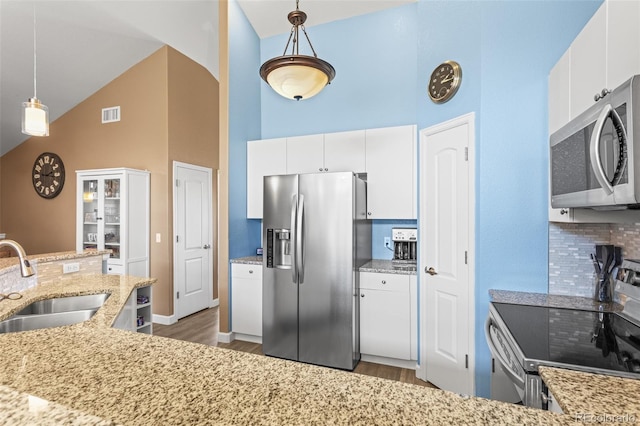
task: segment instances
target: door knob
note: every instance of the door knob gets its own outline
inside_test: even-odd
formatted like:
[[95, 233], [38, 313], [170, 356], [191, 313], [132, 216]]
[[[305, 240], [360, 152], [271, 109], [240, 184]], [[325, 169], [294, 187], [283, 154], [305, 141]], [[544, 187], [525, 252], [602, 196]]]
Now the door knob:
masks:
[[208, 249], [212, 246], [209, 244], [205, 244], [203, 247], [203, 249]]
[[426, 266], [425, 268], [425, 272], [433, 276], [433, 275], [437, 275], [437, 273], [433, 267], [429, 267], [428, 270]]

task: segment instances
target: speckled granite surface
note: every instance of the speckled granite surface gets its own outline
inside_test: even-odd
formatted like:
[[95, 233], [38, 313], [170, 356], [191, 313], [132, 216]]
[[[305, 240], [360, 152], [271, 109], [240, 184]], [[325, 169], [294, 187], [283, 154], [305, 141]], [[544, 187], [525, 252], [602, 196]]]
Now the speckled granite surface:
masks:
[[616, 303], [600, 303], [593, 299], [584, 297], [575, 297], [571, 296], [557, 295], [499, 290], [489, 290], [490, 300], [491, 302], [551, 307], [558, 308], [566, 308], [582, 310], [591, 310], [598, 311], [600, 307], [606, 312], [621, 312], [623, 307]]
[[247, 264], [263, 265], [262, 264], [263, 260], [262, 256], [246, 256], [248, 257], [235, 258], [230, 260], [230, 263]]
[[[638, 397], [640, 393], [640, 380], [616, 377], [548, 367], [539, 367], [539, 373], [564, 412], [575, 417], [581, 414], [586, 414], [592, 416], [604, 415], [617, 416], [633, 416], [634, 421], [626, 421], [626, 423], [633, 423], [640, 421], [640, 405]], [[620, 421], [604, 421], [601, 423], [625, 423]]]
[[394, 274], [411, 275], [416, 275], [416, 271], [415, 266], [410, 266], [394, 267], [391, 260], [387, 260], [373, 259], [358, 269], [361, 272], [388, 273]]
[[332, 425], [527, 424], [572, 424], [572, 418], [529, 408], [476, 398], [466, 398], [448, 392], [283, 360], [175, 340], [114, 329], [110, 327], [133, 287], [147, 285], [154, 280], [110, 275], [86, 275], [59, 285], [54, 283], [27, 290], [22, 300], [0, 302], [0, 318], [4, 318], [34, 300], [56, 296], [109, 291], [111, 296], [91, 320], [71, 326], [0, 335], [0, 416], [10, 416], [18, 424], [43, 424], [30, 421], [25, 395], [32, 395], [57, 404], [56, 409], [72, 409], [66, 414], [53, 414], [51, 424], [107, 424], [111, 422], [129, 425], [202, 424]]
[[[57, 260], [65, 260], [99, 255], [110, 254], [112, 250], [86, 250], [81, 252], [73, 251], [51, 253], [31, 255], [27, 254], [27, 259], [35, 264], [54, 261]], [[4, 273], [9, 268], [18, 268], [19, 261], [18, 257], [10, 257], [6, 258], [0, 258], [0, 273]]]

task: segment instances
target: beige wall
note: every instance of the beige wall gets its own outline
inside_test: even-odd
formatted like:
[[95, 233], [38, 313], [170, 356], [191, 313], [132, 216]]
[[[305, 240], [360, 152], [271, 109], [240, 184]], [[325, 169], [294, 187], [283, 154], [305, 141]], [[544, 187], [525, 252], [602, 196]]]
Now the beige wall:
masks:
[[[171, 253], [172, 220], [171, 216], [172, 202], [169, 150], [170, 98], [169, 79], [190, 81], [195, 86], [204, 85], [203, 96], [217, 96], [217, 83], [211, 75], [194, 62], [177, 59], [173, 49], [164, 47], [134, 66], [51, 124], [49, 137], [29, 139], [2, 157], [0, 172], [0, 230], [20, 242], [28, 253], [40, 253], [75, 250], [76, 170], [116, 167], [127, 167], [150, 170], [151, 174], [151, 251], [150, 274], [159, 280], [154, 287], [153, 311], [157, 314], [170, 316], [173, 312], [172, 269]], [[36, 156], [45, 151], [55, 152], [63, 159], [67, 176], [63, 190], [58, 197], [48, 200], [38, 197], [32, 186], [30, 172]], [[101, 124], [101, 108], [120, 105], [122, 121], [115, 123]], [[174, 60], [182, 65], [173, 72], [169, 71]], [[155, 242], [155, 233], [163, 235], [161, 244]], [[199, 150], [197, 155], [206, 156], [205, 151]], [[211, 117], [210, 121], [216, 121], [218, 117]], [[213, 157], [211, 162], [215, 163], [218, 157]], [[56, 105], [47, 105], [53, 110]]]
[[[214, 253], [217, 253], [217, 183], [219, 118], [218, 102], [219, 92], [218, 83], [205, 68], [197, 66], [188, 58], [176, 50], [168, 49], [168, 97], [169, 101], [168, 154], [168, 185], [170, 189], [169, 201], [172, 206], [173, 177], [172, 179], [173, 161], [179, 161], [213, 169], [212, 178], [212, 208], [214, 229], [212, 242]], [[218, 298], [217, 277], [216, 256], [214, 256], [213, 283], [213, 297]], [[172, 209], [169, 209], [169, 224], [173, 223]]]

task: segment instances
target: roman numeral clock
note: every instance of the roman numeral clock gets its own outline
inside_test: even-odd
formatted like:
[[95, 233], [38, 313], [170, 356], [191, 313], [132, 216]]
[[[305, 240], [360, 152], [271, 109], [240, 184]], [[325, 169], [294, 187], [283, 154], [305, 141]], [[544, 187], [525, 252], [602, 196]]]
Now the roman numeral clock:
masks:
[[32, 180], [34, 188], [37, 194], [46, 199], [51, 199], [56, 197], [62, 190], [65, 180], [65, 171], [63, 162], [57, 154], [47, 152], [40, 154], [36, 159], [32, 171]]

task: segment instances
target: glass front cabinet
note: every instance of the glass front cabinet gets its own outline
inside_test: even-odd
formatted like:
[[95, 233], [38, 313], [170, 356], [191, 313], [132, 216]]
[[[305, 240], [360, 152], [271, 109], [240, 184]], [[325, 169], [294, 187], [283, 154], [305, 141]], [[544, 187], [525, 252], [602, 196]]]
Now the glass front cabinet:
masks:
[[148, 171], [123, 168], [77, 171], [77, 221], [76, 244], [78, 252], [89, 249], [111, 250], [104, 273], [133, 275], [145, 277], [149, 276], [149, 198], [150, 176]]

